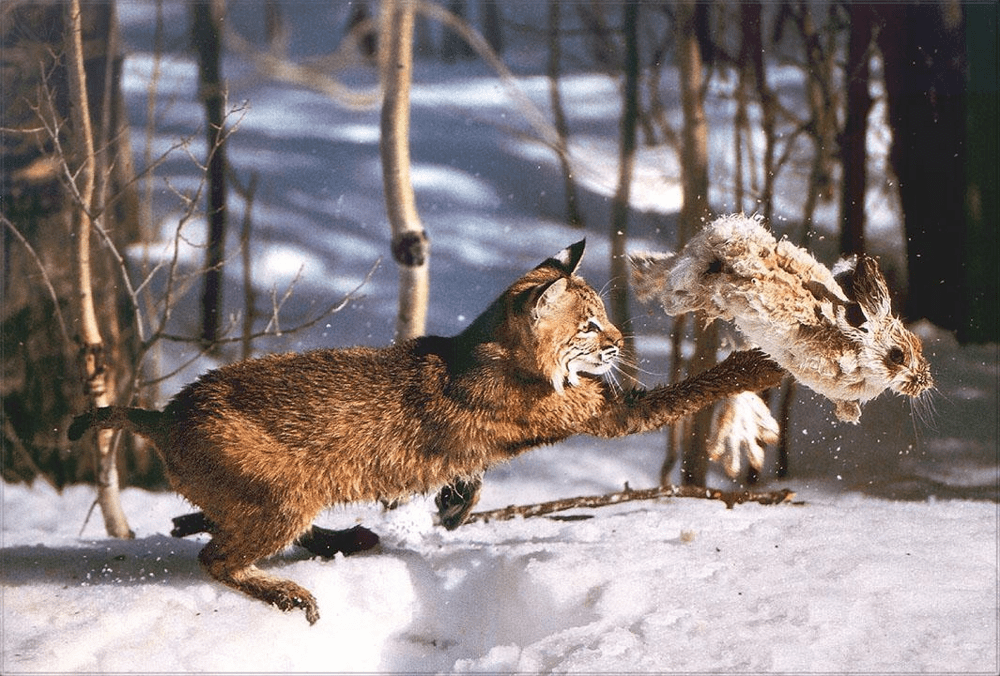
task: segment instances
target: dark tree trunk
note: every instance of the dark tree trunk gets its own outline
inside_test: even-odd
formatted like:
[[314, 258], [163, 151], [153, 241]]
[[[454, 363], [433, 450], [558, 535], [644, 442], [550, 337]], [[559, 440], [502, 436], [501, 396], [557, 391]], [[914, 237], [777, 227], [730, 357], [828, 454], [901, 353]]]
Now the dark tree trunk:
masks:
[[584, 223], [578, 208], [578, 195], [569, 158], [567, 140], [569, 133], [568, 123], [562, 103], [559, 84], [559, 75], [561, 67], [560, 22], [560, 7], [559, 0], [549, 0], [548, 23], [548, 34], [549, 56], [547, 66], [547, 74], [549, 81], [550, 99], [553, 115], [553, 121], [558, 137], [558, 154], [562, 172], [566, 203], [566, 216], [568, 224], [581, 228]]
[[192, 19], [192, 41], [198, 55], [199, 71], [199, 92], [205, 109], [207, 157], [207, 210], [208, 232], [204, 285], [201, 299], [202, 317], [202, 342], [208, 346], [214, 345], [219, 337], [222, 297], [223, 268], [227, 214], [226, 194], [225, 111], [225, 95], [221, 72], [221, 36], [224, 7], [224, 0], [199, 0], [191, 5]]
[[[626, 327], [629, 317], [628, 286], [628, 264], [626, 252], [631, 186], [637, 139], [639, 61], [638, 56], [638, 2], [627, 2], [623, 8], [623, 29], [625, 36], [625, 79], [622, 97], [622, 110], [619, 128], [620, 138], [618, 184], [612, 207], [612, 213], [610, 226], [611, 252], [610, 320], [618, 326]], [[635, 357], [635, 348], [631, 330], [626, 332], [624, 348], [624, 369], [627, 374], [634, 376], [634, 370], [631, 366]]]
[[867, 119], [873, 103], [869, 91], [870, 70], [869, 65], [873, 34], [873, 9], [869, 4], [851, 3], [848, 7], [850, 19], [850, 33], [846, 71], [846, 116], [844, 129], [840, 139], [842, 171], [841, 202], [841, 228], [840, 251], [844, 255], [864, 253], [865, 201], [867, 180], [866, 157]]
[[1000, 249], [998, 199], [1000, 180], [998, 176], [998, 131], [1000, 124], [998, 119], [999, 83], [997, 52], [998, 9], [997, 3], [969, 4], [963, 5], [966, 18], [966, 39], [969, 75], [968, 80], [966, 170], [966, 201], [967, 217], [966, 272], [969, 318], [959, 326], [958, 337], [963, 342], [1000, 342]]
[[503, 38], [501, 8], [501, 3], [491, 0], [487, 0], [480, 5], [482, 13], [483, 27], [483, 34], [490, 46], [497, 55], [503, 54]]
[[946, 329], [956, 330], [962, 327], [968, 308], [964, 266], [966, 250], [965, 205], [965, 140], [966, 136], [964, 27], [961, 8], [958, 2], [927, 4], [881, 5], [877, 8], [884, 22], [877, 39], [883, 55], [890, 127], [894, 133], [890, 161], [898, 179], [907, 241], [908, 291], [904, 314], [910, 319], [925, 318]]
[[[469, 44], [456, 32], [447, 28], [444, 34], [441, 52], [443, 60], [447, 62], [454, 62], [460, 60], [466, 60], [474, 57], [474, 52]], [[448, 10], [462, 21], [466, 21], [466, 9], [465, 0], [451, 0], [448, 6]]]

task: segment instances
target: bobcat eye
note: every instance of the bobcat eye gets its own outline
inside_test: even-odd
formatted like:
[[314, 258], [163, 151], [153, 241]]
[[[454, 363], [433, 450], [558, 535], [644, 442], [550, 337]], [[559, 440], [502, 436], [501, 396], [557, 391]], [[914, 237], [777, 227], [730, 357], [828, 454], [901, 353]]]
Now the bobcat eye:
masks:
[[582, 333], [598, 333], [602, 330], [602, 326], [598, 321], [594, 319], [590, 319], [587, 323], [583, 325], [582, 329]]
[[902, 365], [905, 360], [905, 355], [902, 349], [898, 347], [892, 347], [889, 351], [887, 356], [890, 362], [897, 365]]

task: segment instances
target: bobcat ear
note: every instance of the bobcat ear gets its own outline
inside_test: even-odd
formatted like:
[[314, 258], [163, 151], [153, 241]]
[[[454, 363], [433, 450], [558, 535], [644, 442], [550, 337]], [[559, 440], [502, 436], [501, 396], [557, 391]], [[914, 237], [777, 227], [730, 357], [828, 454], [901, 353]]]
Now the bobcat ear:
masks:
[[566, 277], [560, 277], [560, 278], [544, 286], [536, 301], [532, 310], [532, 317], [535, 322], [552, 313], [555, 308], [560, 304], [560, 301], [567, 291], [568, 285], [568, 281]]
[[552, 267], [568, 275], [574, 274], [579, 266], [583, 256], [586, 240], [583, 239], [562, 250], [558, 253], [542, 262], [542, 263], [535, 268]]

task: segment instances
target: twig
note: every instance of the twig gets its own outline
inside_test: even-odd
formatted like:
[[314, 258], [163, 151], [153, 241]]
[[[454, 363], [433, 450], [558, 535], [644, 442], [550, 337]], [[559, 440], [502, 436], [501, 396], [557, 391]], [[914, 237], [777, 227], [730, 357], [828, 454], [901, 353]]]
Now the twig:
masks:
[[248, 185], [244, 188], [239, 182], [235, 175], [231, 176], [231, 180], [238, 193], [243, 197], [245, 205], [240, 240], [240, 249], [242, 256], [242, 275], [244, 303], [244, 312], [242, 330], [242, 359], [250, 358], [252, 351], [252, 341], [250, 337], [257, 314], [252, 274], [252, 259], [250, 247], [250, 242], [252, 226], [252, 213], [259, 173], [255, 171], [250, 176]]
[[68, 329], [59, 305], [59, 299], [43, 263], [34, 249], [28, 241], [13, 223], [4, 215], [0, 212], [0, 220], [11, 232], [14, 236], [24, 247], [40, 271], [43, 281], [53, 302], [53, 311], [63, 337], [67, 344], [74, 344], [69, 334]]
[[[303, 331], [312, 327], [326, 318], [341, 311], [353, 300], [358, 299], [358, 293], [370, 280], [381, 263], [380, 257], [373, 264], [362, 281], [337, 301], [312, 318], [288, 329], [284, 329], [276, 332], [270, 328], [273, 322], [264, 330], [250, 334], [249, 339], [256, 339], [268, 336], [288, 335]], [[168, 341], [186, 343], [195, 343], [200, 342], [198, 338], [162, 333], [159, 337]], [[216, 339], [214, 346], [244, 341], [244, 336], [227, 336]], [[229, 333], [229, 329], [223, 330], [223, 335]], [[278, 303], [279, 311], [284, 299]]]
[[789, 489], [763, 492], [749, 491], [729, 491], [693, 486], [675, 486], [671, 485], [647, 489], [633, 490], [626, 485], [623, 491], [608, 494], [592, 496], [582, 496], [528, 505], [513, 505], [500, 509], [470, 513], [466, 523], [479, 521], [508, 520], [518, 517], [529, 518], [577, 508], [595, 508], [639, 500], [648, 500], [683, 497], [719, 500], [725, 503], [728, 509], [732, 509], [734, 505], [749, 502], [755, 502], [766, 505], [789, 502], [795, 497], [795, 493]]
[[269, 322], [262, 331], [266, 334], [273, 329], [274, 335], [281, 336], [282, 332], [280, 325], [280, 312], [285, 303], [291, 296], [296, 285], [301, 278], [305, 266], [302, 264], [289, 284], [279, 302], [277, 295], [277, 290], [276, 286], [271, 288], [272, 312], [272, 316]]

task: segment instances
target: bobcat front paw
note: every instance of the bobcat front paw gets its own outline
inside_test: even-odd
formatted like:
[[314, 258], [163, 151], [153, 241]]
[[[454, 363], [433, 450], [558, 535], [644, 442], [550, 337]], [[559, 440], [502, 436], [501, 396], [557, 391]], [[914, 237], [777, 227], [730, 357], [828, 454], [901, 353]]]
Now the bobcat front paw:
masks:
[[482, 484], [482, 474], [469, 478], [457, 478], [452, 483], [442, 487], [435, 500], [438, 511], [440, 523], [448, 530], [454, 530], [465, 522], [478, 500]]

